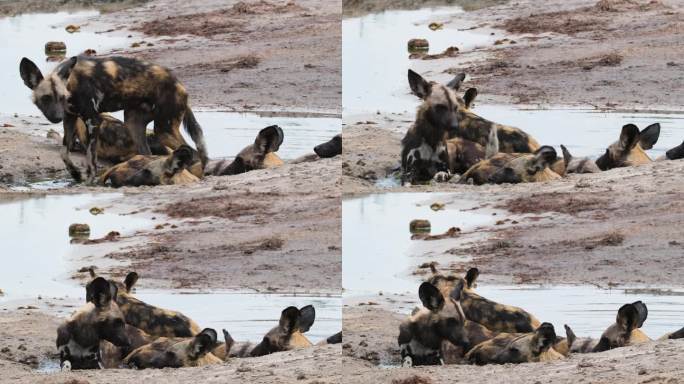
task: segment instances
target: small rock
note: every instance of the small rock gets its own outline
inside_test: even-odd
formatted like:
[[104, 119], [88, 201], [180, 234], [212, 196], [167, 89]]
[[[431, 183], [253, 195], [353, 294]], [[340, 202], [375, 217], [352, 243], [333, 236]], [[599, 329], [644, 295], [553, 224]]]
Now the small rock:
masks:
[[97, 52], [93, 49], [87, 49], [81, 53], [83, 54], [81, 55], [90, 56], [95, 56]]
[[410, 232], [413, 233], [430, 232], [431, 228], [431, 224], [428, 220], [420, 219], [415, 219], [410, 222]]
[[422, 39], [416, 38], [418, 39], [413, 39], [409, 40], [407, 45], [408, 47], [409, 52], [414, 51], [425, 51], [429, 49], [429, 44], [428, 40], [424, 39]]
[[431, 203], [430, 208], [434, 211], [444, 210], [445, 204], [436, 202], [432, 204]]
[[56, 41], [50, 41], [45, 44], [45, 52], [47, 55], [51, 55], [57, 53], [66, 53], [67, 48], [64, 42]]
[[429, 24], [428, 28], [434, 31], [437, 30], [442, 29], [444, 24], [443, 23], [433, 22]]
[[66, 26], [65, 30], [69, 33], [81, 32], [80, 31], [80, 26], [71, 24], [67, 26]]
[[93, 207], [88, 211], [93, 215], [97, 215], [102, 214], [104, 213], [104, 209], [97, 207]]
[[69, 226], [69, 236], [73, 237], [80, 236], [88, 236], [90, 233], [90, 228], [88, 224], [82, 224], [74, 223]]
[[131, 48], [137, 48], [141, 46], [140, 43], [136, 42], [135, 42], [131, 44]]

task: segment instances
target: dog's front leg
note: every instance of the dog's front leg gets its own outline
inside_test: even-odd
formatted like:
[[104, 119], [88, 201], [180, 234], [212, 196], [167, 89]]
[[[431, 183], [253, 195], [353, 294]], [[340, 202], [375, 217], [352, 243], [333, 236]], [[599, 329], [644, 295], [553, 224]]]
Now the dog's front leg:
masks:
[[97, 146], [100, 126], [102, 122], [102, 120], [97, 112], [95, 115], [87, 118], [85, 122], [88, 132], [88, 143], [86, 151], [87, 175], [87, 183], [94, 186], [97, 175]]

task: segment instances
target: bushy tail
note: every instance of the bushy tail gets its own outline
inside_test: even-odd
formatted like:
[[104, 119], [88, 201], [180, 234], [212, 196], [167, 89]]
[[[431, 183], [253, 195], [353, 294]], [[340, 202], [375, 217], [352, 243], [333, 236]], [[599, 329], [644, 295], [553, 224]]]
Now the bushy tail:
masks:
[[499, 152], [499, 145], [498, 134], [497, 129], [495, 125], [493, 125], [490, 130], [487, 144], [485, 150], [485, 159], [489, 159], [495, 155]]
[[191, 137], [197, 149], [203, 167], [207, 164], [208, 160], [208, 156], [206, 146], [203, 135], [203, 132], [201, 127], [197, 121], [190, 107], [188, 106], [184, 115], [183, 122], [184, 127], [186, 131]]

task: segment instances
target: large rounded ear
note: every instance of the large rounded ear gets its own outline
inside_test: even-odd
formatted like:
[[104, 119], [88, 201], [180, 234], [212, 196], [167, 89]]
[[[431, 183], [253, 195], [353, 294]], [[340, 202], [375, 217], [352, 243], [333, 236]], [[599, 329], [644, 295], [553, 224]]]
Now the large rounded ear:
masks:
[[443, 308], [444, 304], [444, 298], [440, 291], [433, 285], [424, 281], [419, 288], [419, 297], [424, 306], [425, 307], [432, 311], [437, 311]]
[[290, 306], [283, 310], [281, 314], [281, 317], [279, 321], [279, 325], [285, 332], [289, 334], [294, 332], [297, 328], [297, 323], [299, 319], [300, 315], [300, 310], [293, 306]]
[[33, 89], [43, 80], [43, 76], [39, 68], [30, 60], [24, 57], [20, 62], [20, 75], [24, 83], [28, 88]]
[[300, 315], [298, 325], [299, 330], [303, 333], [307, 332], [313, 324], [315, 320], [315, 316], [316, 316], [314, 307], [312, 305], [308, 305], [301, 308], [300, 311]]
[[539, 148], [535, 153], [535, 159], [545, 164], [550, 164], [556, 161], [557, 157], [557, 152], [553, 147], [545, 145]]
[[540, 325], [535, 332], [535, 336], [537, 344], [539, 351], [545, 351], [556, 342], [556, 335], [555, 330], [552, 324], [545, 322]]
[[571, 162], [572, 158], [572, 156], [565, 146], [561, 144], [560, 146], [561, 148], [564, 160], [564, 163], [567, 169], [568, 164]]
[[262, 129], [258, 134], [256, 138], [254, 143], [256, 147], [262, 153], [276, 152], [284, 141], [284, 135], [283, 131], [280, 127], [276, 125], [272, 125]]
[[477, 268], [470, 268], [467, 272], [465, 278], [466, 283], [468, 288], [471, 289], [475, 288], [476, 279], [478, 278], [479, 274], [479, 269]]
[[624, 304], [618, 311], [616, 318], [616, 323], [626, 332], [630, 332], [635, 329], [636, 329], [639, 322], [639, 312], [634, 304]]
[[191, 355], [196, 358], [201, 356], [212, 350], [215, 346], [217, 342], [217, 333], [214, 329], [206, 328], [195, 336], [190, 346], [191, 350]]
[[659, 122], [654, 124], [650, 125], [642, 131], [640, 132], [639, 137], [639, 142], [642, 149], [646, 150], [650, 149], [657, 143], [660, 133], [660, 127], [661, 129]]
[[69, 59], [59, 64], [55, 69], [59, 77], [63, 79], [67, 79], [70, 75], [71, 72], [74, 66], [76, 65], [78, 58], [77, 56], [74, 56]]
[[630, 150], [636, 146], [639, 141], [639, 130], [637, 126], [633, 124], [628, 124], [623, 126], [619, 139], [620, 147], [625, 150]]
[[175, 161], [178, 168], [184, 168], [192, 164], [193, 156], [193, 150], [190, 146], [186, 145], [182, 145], [175, 150], [172, 155]]
[[466, 108], [470, 109], [473, 105], [473, 103], [478, 93], [477, 89], [475, 88], [470, 88], [465, 92], [464, 96], [464, 100]]
[[103, 307], [109, 304], [112, 300], [116, 298], [117, 290], [116, 285], [110, 283], [102, 277], [97, 277], [86, 286], [86, 299], [91, 302], [97, 307]]
[[455, 91], [459, 90], [462, 83], [465, 79], [466, 75], [465, 73], [458, 73], [451, 81], [447, 83], [447, 86]]
[[571, 328], [566, 324], [567, 325], [564, 325], [568, 347], [570, 349], [576, 339], [576, 336]]
[[139, 279], [139, 275], [135, 272], [132, 272], [128, 273], [124, 281], [124, 285], [127, 293], [130, 293], [133, 287]]
[[648, 310], [645, 304], [641, 301], [638, 301], [631, 304], [636, 308], [638, 315], [638, 320], [636, 326], [636, 328], [641, 328], [646, 320], [648, 315]]
[[431, 84], [422, 77], [422, 76], [410, 69], [408, 71], [408, 81], [411, 89], [414, 94], [420, 98], [423, 99], [427, 98], [431, 92]]

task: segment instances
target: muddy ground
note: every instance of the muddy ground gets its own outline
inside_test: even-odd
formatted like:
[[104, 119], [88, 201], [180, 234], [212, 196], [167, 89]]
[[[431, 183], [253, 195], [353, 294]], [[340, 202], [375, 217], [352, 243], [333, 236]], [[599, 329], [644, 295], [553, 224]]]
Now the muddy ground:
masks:
[[[88, 273], [76, 271], [93, 263], [103, 275], [120, 276], [132, 269], [141, 274], [141, 288], [242, 289], [264, 292], [339, 294], [341, 289], [340, 178], [341, 159], [337, 158], [287, 165], [277, 169], [257, 171], [232, 177], [208, 177], [195, 185], [119, 189], [125, 195], [106, 204], [119, 214], [141, 215], [154, 220], [154, 226], [130, 236], [122, 250], [94, 254], [73, 267], [73, 278], [85, 283]], [[291, 1], [220, 1], [186, 2], [175, 0], [156, 0], [82, 21], [81, 28], [105, 33], [142, 36], [136, 47], [122, 47], [113, 52], [152, 61], [169, 66], [189, 90], [192, 107], [243, 111], [247, 110], [339, 116], [341, 111], [340, 6], [338, 2]], [[325, 347], [240, 361], [212, 368], [135, 372], [114, 371], [51, 375], [32, 373], [37, 361], [53, 356], [56, 327], [61, 318], [51, 315], [55, 309], [35, 301], [36, 310], [7, 310], [0, 313], [3, 325], [2, 344], [9, 349], [0, 353], [0, 364], [8, 381], [23, 383], [83, 383], [147, 381], [152, 382], [266, 382], [339, 382], [339, 347]], [[46, 191], [17, 192], [12, 187], [43, 179], [68, 179], [59, 155], [59, 142], [46, 137], [48, 127], [43, 116], [3, 115], [0, 120], [0, 199], [25, 198], [34, 194], [55, 194], [112, 191], [105, 188], [73, 186]], [[104, 268], [109, 258], [121, 262], [126, 266]], [[34, 10], [32, 2], [24, 9], [14, 9], [10, 14]], [[73, 155], [78, 164], [83, 156]]]

